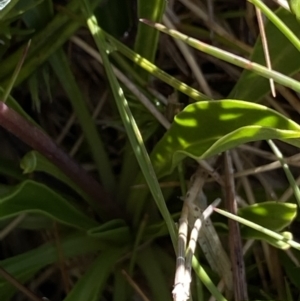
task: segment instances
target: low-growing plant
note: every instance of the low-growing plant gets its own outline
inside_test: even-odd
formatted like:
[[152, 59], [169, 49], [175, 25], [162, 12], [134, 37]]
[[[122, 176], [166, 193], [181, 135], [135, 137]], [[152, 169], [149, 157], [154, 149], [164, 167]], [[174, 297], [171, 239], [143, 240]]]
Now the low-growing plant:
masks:
[[[298, 79], [300, 42], [297, 1], [292, 2], [292, 13], [287, 5], [273, 12], [260, 0], [251, 0], [242, 13], [231, 3], [226, 3], [227, 12], [215, 2], [216, 14], [212, 13], [212, 3], [197, 5], [192, 1], [134, 1], [70, 0], [68, 4], [47, 0], [0, 1], [0, 118], [2, 147], [0, 153], [0, 238], [3, 242], [0, 251], [0, 301], [32, 299], [77, 301], [142, 299], [165, 300], [175, 300], [298, 300], [300, 285], [298, 278], [300, 244], [292, 227], [298, 222], [297, 214], [300, 204], [297, 152], [300, 146], [300, 135], [298, 95], [300, 88]], [[252, 8], [251, 3], [270, 20], [264, 22], [272, 66], [266, 67], [262, 40], [256, 33], [256, 24], [248, 15]], [[256, 44], [252, 47], [232, 33], [238, 19], [255, 33]], [[211, 72], [228, 80], [225, 93], [208, 79]], [[270, 79], [276, 83], [277, 98], [269, 97]], [[269, 170], [271, 177], [267, 178], [261, 174]], [[198, 238], [201, 248], [195, 251]], [[177, 111], [168, 112], [172, 105]], [[210, 70], [202, 72], [206, 64]]]

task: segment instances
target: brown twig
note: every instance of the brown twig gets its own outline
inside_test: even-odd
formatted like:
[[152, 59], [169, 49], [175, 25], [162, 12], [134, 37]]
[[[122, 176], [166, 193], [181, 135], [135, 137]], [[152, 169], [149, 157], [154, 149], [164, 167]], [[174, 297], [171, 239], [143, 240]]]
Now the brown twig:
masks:
[[1, 266], [0, 268], [0, 276], [1, 276], [15, 287], [30, 299], [33, 301], [43, 301], [43, 299], [34, 294], [34, 293], [23, 285], [16, 279], [4, 269]]
[[150, 299], [148, 299], [148, 298], [137, 284], [125, 270], [122, 270], [122, 273], [125, 278], [135, 291], [136, 291], [143, 301], [150, 301]]
[[40, 129], [27, 121], [20, 115], [0, 100], [0, 125], [28, 145], [39, 152], [55, 165], [62, 171], [77, 185], [90, 196], [89, 203], [102, 218], [106, 220], [113, 217], [121, 216], [120, 211], [117, 206], [102, 187], [95, 179], [88, 175], [86, 171], [63, 151], [58, 146], [49, 136]]
[[[241, 239], [240, 231], [238, 223], [230, 219], [229, 219], [228, 223], [229, 229], [229, 241], [230, 255], [233, 275], [234, 289], [234, 301], [244, 301], [248, 300], [248, 296], [245, 273], [245, 268], [243, 258], [243, 251]], [[225, 205], [228, 211], [233, 214], [237, 214], [237, 207], [235, 195], [235, 189], [233, 173], [233, 168], [232, 161], [230, 155], [228, 151], [224, 152], [225, 170]]]

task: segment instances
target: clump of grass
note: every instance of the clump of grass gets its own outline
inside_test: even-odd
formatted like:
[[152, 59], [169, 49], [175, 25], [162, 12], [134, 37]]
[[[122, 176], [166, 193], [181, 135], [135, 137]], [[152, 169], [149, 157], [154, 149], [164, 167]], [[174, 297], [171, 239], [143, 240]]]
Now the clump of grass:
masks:
[[[18, 1], [10, 0], [0, 5], [0, 96], [0, 117], [2, 146], [0, 152], [0, 238], [2, 242], [0, 252], [0, 300], [24, 300], [24, 294], [33, 300], [98, 300], [107, 299], [124, 300], [138, 296], [144, 300], [171, 300], [177, 253], [181, 254], [178, 267], [188, 272], [193, 265], [191, 288], [186, 289], [183, 300], [189, 295], [200, 300], [296, 300], [300, 287], [298, 282], [299, 246], [293, 228], [297, 221], [299, 199], [298, 172], [299, 125], [297, 95], [300, 89], [297, 75], [300, 65], [295, 58], [299, 56], [298, 19], [288, 10], [276, 7], [272, 10], [258, 0], [245, 4], [228, 1], [196, 5], [190, 0], [137, 2], [111, 0], [73, 1], [65, 6], [57, 1]], [[214, 211], [229, 217], [229, 221], [220, 215], [212, 213], [211, 231], [221, 238], [225, 253], [229, 254], [234, 286], [226, 291], [222, 281], [225, 275], [214, 268], [213, 260], [205, 256], [205, 246], [192, 258], [195, 246], [184, 240], [190, 236], [186, 225], [188, 213], [204, 210], [194, 199], [189, 203], [192, 182], [188, 181], [201, 164], [203, 188], [209, 204], [217, 197], [223, 198], [222, 208]], [[264, 24], [271, 64], [267, 66], [252, 3], [268, 18]], [[180, 226], [179, 240], [176, 226], [182, 207], [179, 197], [186, 195]], [[269, 79], [274, 79], [277, 97], [270, 96]], [[184, 108], [181, 113], [168, 111], [173, 107]], [[182, 284], [176, 274], [175, 290]], [[32, 41], [27, 53], [23, 54], [28, 41]], [[177, 117], [168, 120], [166, 114]]]

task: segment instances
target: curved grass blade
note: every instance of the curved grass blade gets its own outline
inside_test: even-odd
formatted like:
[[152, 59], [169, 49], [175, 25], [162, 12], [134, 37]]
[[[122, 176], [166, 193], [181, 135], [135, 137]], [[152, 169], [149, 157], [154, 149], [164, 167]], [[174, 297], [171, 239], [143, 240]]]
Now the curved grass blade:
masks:
[[159, 68], [148, 60], [139, 55], [111, 36], [105, 32], [106, 37], [112, 45], [126, 57], [142, 68], [148, 72], [153, 76], [154, 76], [165, 82], [171, 86], [175, 89], [187, 95], [196, 101], [205, 100], [211, 99], [211, 98], [191, 87], [180, 81], [174, 77], [171, 76]]
[[67, 185], [75, 191], [85, 199], [87, 199], [90, 197], [81, 189], [68, 177], [56, 166], [46, 159], [46, 158], [36, 151], [32, 151], [28, 153], [21, 159], [20, 166], [23, 170], [23, 173], [26, 174], [34, 172], [44, 172], [52, 176], [61, 181]]
[[129, 139], [141, 169], [158, 207], [168, 227], [171, 238], [174, 245], [176, 241], [175, 226], [173, 221], [166, 206], [163, 195], [162, 193], [146, 149], [140, 133], [123, 92], [115, 76], [106, 52], [107, 45], [105, 41], [102, 29], [98, 27], [96, 19], [91, 12], [88, 2], [85, 0], [83, 9], [87, 18], [88, 26], [94, 38], [103, 61], [103, 65], [105, 69], [112, 91], [115, 100]]
[[84, 214], [73, 206], [66, 200], [57, 193], [44, 185], [30, 180], [26, 180], [19, 185], [10, 189], [10, 192], [0, 195], [0, 219], [4, 219], [15, 216], [22, 213], [29, 212], [44, 214], [45, 215], [60, 222], [79, 229], [87, 230], [91, 228], [96, 227], [98, 223]]

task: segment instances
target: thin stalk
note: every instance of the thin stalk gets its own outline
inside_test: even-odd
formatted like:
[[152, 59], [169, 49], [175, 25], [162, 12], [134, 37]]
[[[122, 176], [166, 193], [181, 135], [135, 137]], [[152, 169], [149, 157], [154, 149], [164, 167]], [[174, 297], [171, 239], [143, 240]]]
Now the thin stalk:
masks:
[[[138, 26], [136, 38], [135, 40], [134, 51], [150, 61], [154, 62], [156, 52], [158, 43], [159, 33], [152, 28], [147, 27], [143, 24], [139, 23]], [[137, 10], [138, 18], [146, 18], [151, 20], [155, 22], [161, 22], [163, 14], [165, 9], [166, 3], [165, 1], [157, 0], [146, 1], [142, 0], [137, 0]], [[149, 77], [149, 73], [148, 73], [143, 70], [139, 72], [141, 77], [148, 82]]]
[[[42, 64], [48, 59], [50, 55], [63, 45], [66, 41], [82, 24], [76, 20], [72, 20], [68, 14], [63, 11], [62, 13], [58, 13], [48, 25], [42, 30], [37, 32], [32, 38], [31, 46], [28, 52], [27, 58], [20, 72], [15, 84], [16, 85], [20, 84], [24, 80]], [[25, 44], [20, 47], [11, 55], [1, 62], [0, 77], [0, 86], [7, 86], [8, 84], [7, 78], [11, 78], [15, 65], [16, 61], [18, 61], [27, 45]], [[72, 13], [78, 13], [80, 5], [78, 0], [73, 0], [66, 6], [66, 10]], [[91, 5], [93, 9], [98, 5], [99, 5], [105, 0], [92, 0]], [[59, 32], [59, 38], [57, 38], [57, 32]]]
[[[272, 70], [272, 67], [270, 57], [268, 44], [265, 29], [262, 14], [259, 8], [257, 7], [255, 7], [256, 11], [257, 19], [263, 47], [264, 54], [266, 62], [268, 69]], [[271, 92], [273, 97], [276, 97], [276, 94], [274, 82], [272, 79], [269, 80], [270, 84]]]
[[98, 49], [103, 61], [103, 65], [105, 69], [112, 91], [115, 100], [131, 144], [141, 169], [156, 203], [167, 225], [171, 239], [174, 246], [176, 243], [176, 235], [175, 226], [168, 210], [161, 190], [153, 167], [141, 135], [123, 92], [115, 76], [111, 65], [107, 55], [107, 45], [105, 39], [104, 33], [101, 28], [97, 26], [97, 21], [89, 5], [88, 1], [82, 0], [83, 10], [87, 19], [87, 24], [93, 36]]
[[104, 32], [106, 37], [112, 45], [116, 47], [122, 54], [133, 62], [147, 71], [152, 75], [165, 82], [171, 86], [175, 89], [187, 95], [196, 101], [206, 100], [210, 100], [211, 98], [204, 94], [191, 87], [171, 76], [153, 64], [148, 60], [144, 58], [127, 47], [122, 43], [115, 39], [115, 38]]
[[183, 41], [192, 47], [198, 50], [230, 63], [240, 67], [254, 72], [260, 75], [269, 79], [271, 78], [276, 82], [292, 89], [297, 92], [300, 92], [300, 83], [297, 81], [281, 73], [268, 69], [268, 68], [241, 57], [220, 49], [187, 36], [175, 30], [171, 30], [167, 28], [161, 24], [151, 22], [143, 19], [139, 20], [173, 37]]
[[68, 96], [74, 110], [79, 120], [80, 124], [93, 156], [101, 182], [106, 190], [113, 195], [116, 186], [113, 172], [111, 164], [103, 143], [91, 114], [88, 109], [87, 105], [71, 71], [69, 63], [64, 52], [60, 49], [50, 58], [50, 62], [55, 73]]
[[26, 47], [25, 47], [16, 67], [9, 82], [9, 84], [5, 91], [3, 98], [3, 102], [5, 103], [15, 83], [20, 71], [26, 57], [31, 43], [31, 41], [30, 39], [27, 43]]
[[31, 300], [34, 301], [43, 301], [43, 299], [34, 294], [34, 293], [23, 285], [16, 279], [14, 277], [1, 267], [0, 268], [0, 276], [10, 283], [16, 288], [20, 291]]
[[109, 198], [107, 193], [98, 182], [88, 175], [86, 171], [58, 147], [50, 137], [39, 128], [31, 124], [16, 112], [0, 101], [0, 125], [28, 145], [39, 152], [62, 171], [77, 185], [91, 197], [86, 200], [105, 221], [112, 216], [120, 216], [120, 213], [117, 208], [115, 203]]
[[218, 208], [214, 208], [214, 212], [215, 211], [224, 216], [240, 223], [253, 229], [263, 233], [277, 240], [285, 243], [298, 250], [300, 250], [300, 244], [290, 238], [263, 227], [253, 222], [247, 220], [238, 216], [225, 211]]
[[262, 1], [258, 0], [249, 0], [249, 2], [250, 2], [262, 11], [267, 18], [279, 29], [294, 46], [300, 51], [300, 41], [298, 37], [285, 25], [283, 21], [282, 21], [273, 13]]
[[279, 149], [272, 140], [268, 140], [267, 142], [276, 156], [282, 167], [285, 173], [291, 187], [293, 191], [295, 197], [297, 201], [299, 208], [300, 206], [300, 190], [296, 182], [294, 177], [291, 172], [289, 168], [289, 166], [285, 161], [285, 159]]

